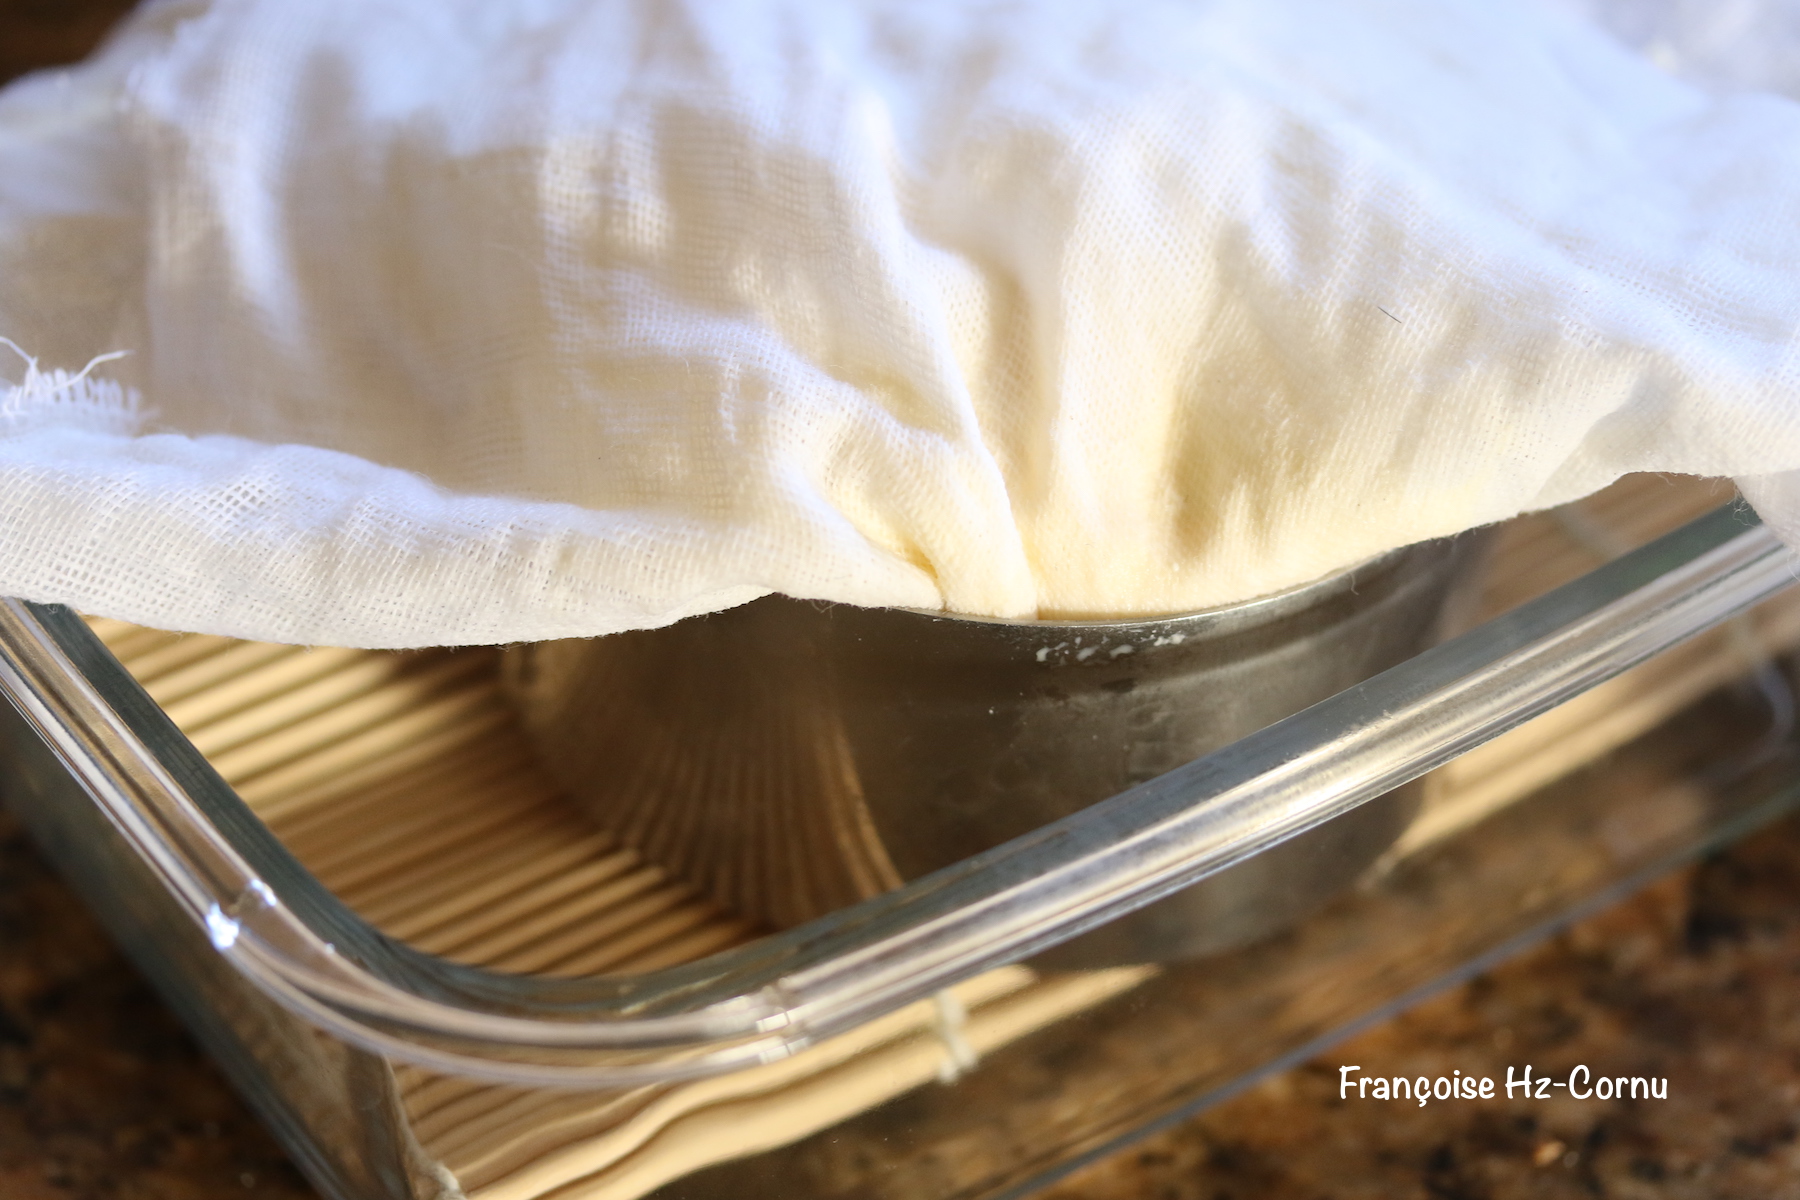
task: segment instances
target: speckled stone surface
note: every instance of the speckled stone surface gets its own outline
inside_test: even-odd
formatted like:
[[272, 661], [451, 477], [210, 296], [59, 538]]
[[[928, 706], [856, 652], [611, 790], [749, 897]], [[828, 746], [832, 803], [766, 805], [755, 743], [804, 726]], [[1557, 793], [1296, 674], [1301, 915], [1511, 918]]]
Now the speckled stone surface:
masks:
[[315, 1195], [70, 892], [29, 847], [13, 819], [0, 813], [0, 1198], [7, 1200], [214, 1200], [221, 1197], [298, 1200]]
[[[1045, 1200], [1362, 1200], [1513, 1200], [1517, 1198], [1800, 1198], [1800, 821], [1790, 820], [1700, 865], [1680, 872], [1534, 950], [1186, 1123], [1072, 1177], [1048, 1193]], [[1579, 1063], [1599, 1074], [1667, 1078], [1667, 1100], [1578, 1100], [1553, 1087], [1550, 1099], [1432, 1102], [1339, 1100], [1339, 1067], [1354, 1064], [1370, 1074], [1434, 1078], [1458, 1070], [1498, 1081], [1526, 1064], [1561, 1081]]]

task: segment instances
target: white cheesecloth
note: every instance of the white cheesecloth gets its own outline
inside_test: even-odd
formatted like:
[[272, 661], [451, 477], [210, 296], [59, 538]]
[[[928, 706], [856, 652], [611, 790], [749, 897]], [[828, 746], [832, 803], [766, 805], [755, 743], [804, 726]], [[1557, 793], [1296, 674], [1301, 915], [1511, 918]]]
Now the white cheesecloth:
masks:
[[1776, 92], [1800, 80], [1787, 11], [1713, 3], [1739, 34], [1677, 19], [1645, 34], [1629, 6], [1572, 0], [1142, 0], [171, 0], [145, 9], [89, 64], [25, 78], [0, 93], [0, 331], [25, 351], [0, 392], [0, 592], [164, 627], [356, 647], [505, 642], [649, 627], [766, 593], [1014, 616], [1162, 613], [1226, 603], [1305, 581], [1383, 550], [1583, 496], [1630, 470], [1732, 475], [1784, 536], [1799, 533], [1800, 438], [1800, 104]]

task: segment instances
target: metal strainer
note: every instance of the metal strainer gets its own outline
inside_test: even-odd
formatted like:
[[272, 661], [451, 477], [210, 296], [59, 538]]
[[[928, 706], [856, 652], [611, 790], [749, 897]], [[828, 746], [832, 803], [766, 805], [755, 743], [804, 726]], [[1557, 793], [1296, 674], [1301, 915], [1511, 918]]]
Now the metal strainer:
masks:
[[[855, 902], [1012, 838], [1205, 754], [1401, 662], [1437, 640], [1454, 587], [1478, 556], [1479, 539], [1468, 535], [1406, 547], [1310, 585], [1229, 607], [1164, 618], [1072, 622], [1013, 621], [815, 603], [774, 596], [660, 629], [528, 645], [509, 654], [508, 687], [551, 769], [600, 822], [645, 855], [743, 915], [786, 927]], [[1285, 925], [1346, 885], [1397, 836], [1418, 806], [1417, 785], [1409, 785], [1051, 952], [1058, 967], [1189, 958], [1244, 943]]]

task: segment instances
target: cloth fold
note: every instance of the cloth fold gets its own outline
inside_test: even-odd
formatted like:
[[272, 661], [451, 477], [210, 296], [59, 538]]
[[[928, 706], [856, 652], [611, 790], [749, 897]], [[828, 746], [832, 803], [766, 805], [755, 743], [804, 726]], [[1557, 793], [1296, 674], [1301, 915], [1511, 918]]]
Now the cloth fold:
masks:
[[[1384, 550], [1577, 498], [1632, 470], [1765, 477], [1800, 470], [1800, 105], [1769, 90], [1677, 76], [1667, 40], [1640, 54], [1584, 17], [1528, 0], [1150, 0], [1127, 11], [1098, 0], [165, 0], [148, 6], [89, 64], [20, 80], [0, 94], [0, 331], [43, 363], [0, 401], [0, 591], [158, 626], [285, 641], [371, 646], [508, 642], [648, 627], [766, 594], [1010, 616], [1132, 615], [1194, 610], [1302, 583]], [[1800, 483], [1751, 489], [1777, 530], [1800, 529]]]

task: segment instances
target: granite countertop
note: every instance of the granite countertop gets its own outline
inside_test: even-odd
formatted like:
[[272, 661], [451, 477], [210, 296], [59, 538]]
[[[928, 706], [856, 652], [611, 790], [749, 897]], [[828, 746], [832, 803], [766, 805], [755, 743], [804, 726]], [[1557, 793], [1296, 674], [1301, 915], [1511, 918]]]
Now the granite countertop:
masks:
[[0, 1196], [8, 1200], [203, 1200], [248, 1196], [298, 1200], [315, 1194], [73, 895], [37, 856], [12, 818], [0, 813]]
[[[1056, 1200], [1269, 1200], [1374, 1197], [1429, 1200], [1510, 1200], [1515, 1197], [1800, 1197], [1800, 819], [1792, 819], [1653, 886], [1531, 951], [1213, 1109], [1063, 1180], [1046, 1194]], [[0, 815], [0, 1196], [10, 1200], [194, 1200], [312, 1196], [308, 1186], [9, 819]], [[1606, 1064], [1668, 1079], [1668, 1100], [1505, 1099], [1414, 1106], [1339, 1098], [1339, 1068], [1350, 1063], [1387, 1076], [1491, 1075], [1526, 1061], [1560, 1079], [1577, 1063]], [[82, 56], [129, 5], [116, 0], [0, 0], [0, 77]]]
[[[1504, 1200], [1564, 1197], [1800, 1197], [1800, 818], [1790, 818], [1716, 856], [1672, 875], [1474, 980], [1341, 1044], [1331, 1052], [1067, 1180], [1044, 1200], [1357, 1200]], [[1435, 1078], [1457, 1070], [1504, 1084], [1507, 1069], [1529, 1063], [1559, 1082], [1577, 1065], [1668, 1080], [1666, 1100], [1573, 1099], [1554, 1087], [1550, 1096], [1416, 1105], [1340, 1098], [1340, 1067], [1357, 1064], [1370, 1074]]]

